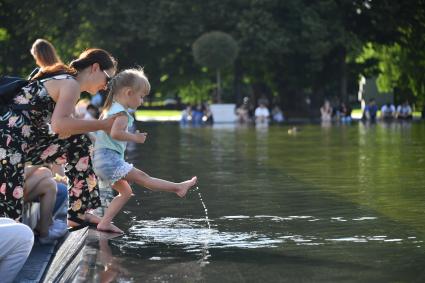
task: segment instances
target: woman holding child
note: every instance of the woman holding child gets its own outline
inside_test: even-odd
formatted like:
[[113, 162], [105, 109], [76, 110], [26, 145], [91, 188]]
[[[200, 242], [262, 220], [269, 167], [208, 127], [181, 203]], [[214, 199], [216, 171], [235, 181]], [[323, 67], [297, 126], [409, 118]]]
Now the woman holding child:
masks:
[[84, 52], [68, 66], [60, 63], [41, 69], [33, 78], [31, 83], [23, 88], [16, 96], [13, 102], [0, 112], [0, 215], [15, 219], [20, 219], [22, 210], [24, 179], [24, 168], [26, 163], [37, 165], [48, 163], [66, 164], [66, 173], [69, 180], [70, 194], [70, 204], [69, 217], [74, 218], [86, 219], [86, 211], [100, 206], [100, 199], [95, 175], [92, 169], [90, 154], [91, 142], [84, 133], [100, 130], [109, 132], [115, 117], [104, 120], [81, 120], [73, 118], [74, 107], [83, 91], [93, 94], [104, 88], [116, 70], [116, 60], [107, 52], [100, 49], [89, 49]]

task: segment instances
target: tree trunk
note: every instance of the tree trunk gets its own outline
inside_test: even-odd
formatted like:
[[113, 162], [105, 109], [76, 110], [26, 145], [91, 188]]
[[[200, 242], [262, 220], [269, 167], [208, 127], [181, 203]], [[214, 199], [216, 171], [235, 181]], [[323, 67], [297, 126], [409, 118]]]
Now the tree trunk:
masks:
[[345, 47], [343, 47], [341, 48], [340, 57], [340, 86], [341, 102], [343, 102], [347, 103], [348, 102], [347, 85], [347, 72], [346, 55], [346, 51]]
[[237, 58], [234, 65], [234, 84], [233, 82], [234, 93], [236, 100], [236, 104], [238, 105], [242, 104], [243, 100], [242, 93], [241, 94], [242, 77], [242, 73], [240, 61]]
[[216, 73], [217, 79], [217, 103], [221, 103], [221, 82], [220, 71], [218, 68]]

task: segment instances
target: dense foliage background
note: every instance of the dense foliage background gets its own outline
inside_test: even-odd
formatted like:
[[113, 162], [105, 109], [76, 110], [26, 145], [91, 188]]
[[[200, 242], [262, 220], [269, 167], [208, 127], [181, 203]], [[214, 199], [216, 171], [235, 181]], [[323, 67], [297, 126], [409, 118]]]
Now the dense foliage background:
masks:
[[216, 80], [216, 70], [196, 63], [193, 54], [193, 43], [203, 34], [214, 31], [221, 31], [231, 36], [238, 43], [238, 55], [234, 63], [221, 70], [222, 97], [223, 101], [240, 103], [244, 96], [251, 96], [254, 100], [264, 94], [290, 112], [305, 113], [310, 109], [317, 109], [325, 98], [339, 97], [343, 101], [355, 101], [357, 97], [359, 76], [376, 77], [380, 91], [393, 91], [397, 101], [406, 98], [413, 99], [417, 107], [422, 107], [425, 99], [425, 0], [398, 1], [382, 0], [324, 0], [320, 1], [298, 0], [158, 0], [101, 0], [84, 1], [66, 0], [58, 1], [0, 0], [0, 74], [15, 74], [26, 75], [35, 65], [28, 49], [36, 38], [46, 38], [54, 44], [63, 60], [67, 63], [87, 47], [100, 47], [109, 51], [119, 60], [120, 68], [144, 66], [154, 86], [152, 98], [156, 100], [179, 96], [189, 102], [192, 92], [197, 97], [205, 97], [202, 92], [211, 92]]

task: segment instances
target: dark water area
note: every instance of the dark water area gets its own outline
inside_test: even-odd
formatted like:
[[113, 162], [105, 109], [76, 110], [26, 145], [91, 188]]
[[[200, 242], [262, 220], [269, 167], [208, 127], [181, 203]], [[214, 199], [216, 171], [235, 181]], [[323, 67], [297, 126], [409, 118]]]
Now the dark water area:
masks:
[[[129, 161], [152, 176], [175, 181], [185, 180], [197, 175], [199, 190], [192, 190], [183, 200], [172, 194], [154, 192], [134, 186], [135, 195], [116, 218], [115, 224], [127, 232], [124, 236], [117, 237], [91, 230], [74, 282], [425, 282], [425, 183], [424, 179], [425, 159], [425, 124], [420, 122], [413, 123], [330, 125], [297, 125], [299, 131], [288, 131], [289, 126], [245, 127], [234, 125], [217, 125], [206, 128], [183, 128], [176, 124], [137, 124], [139, 130], [148, 131], [148, 139], [144, 145], [131, 145], [128, 154]], [[207, 209], [207, 219], [200, 195]]]

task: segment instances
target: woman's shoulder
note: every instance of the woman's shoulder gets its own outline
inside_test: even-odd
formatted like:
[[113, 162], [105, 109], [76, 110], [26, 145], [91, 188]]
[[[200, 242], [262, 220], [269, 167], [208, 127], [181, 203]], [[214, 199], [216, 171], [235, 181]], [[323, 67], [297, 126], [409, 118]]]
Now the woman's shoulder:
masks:
[[48, 93], [52, 96], [55, 101], [58, 99], [59, 93], [67, 93], [75, 95], [80, 95], [80, 86], [78, 82], [71, 76], [67, 77], [65, 77], [61, 79], [53, 79], [42, 82]]
[[59, 75], [61, 76], [56, 76], [51, 78], [47, 80], [41, 81], [46, 85], [53, 85], [58, 87], [62, 89], [64, 88], [68, 88], [74, 90], [79, 90], [80, 86], [78, 82], [75, 79], [75, 78], [69, 75]]

